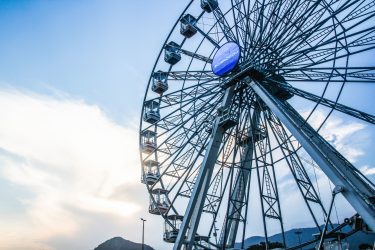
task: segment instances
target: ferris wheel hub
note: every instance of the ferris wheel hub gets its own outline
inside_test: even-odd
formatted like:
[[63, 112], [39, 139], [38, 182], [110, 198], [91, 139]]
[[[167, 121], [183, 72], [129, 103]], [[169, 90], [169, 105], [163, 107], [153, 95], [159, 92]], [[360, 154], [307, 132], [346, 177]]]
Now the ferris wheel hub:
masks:
[[215, 54], [211, 65], [213, 73], [218, 76], [223, 76], [235, 69], [240, 59], [241, 52], [240, 47], [237, 43], [233, 42], [228, 42], [219, 48]]

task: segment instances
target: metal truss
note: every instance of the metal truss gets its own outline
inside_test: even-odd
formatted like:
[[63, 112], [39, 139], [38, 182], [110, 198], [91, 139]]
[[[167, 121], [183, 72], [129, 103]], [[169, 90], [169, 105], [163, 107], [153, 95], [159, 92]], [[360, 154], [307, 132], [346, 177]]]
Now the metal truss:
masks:
[[348, 161], [334, 148], [317, 133], [288, 103], [279, 100], [267, 92], [267, 91], [260, 83], [252, 81], [250, 85], [257, 94], [278, 117], [299, 142], [336, 186], [343, 186], [345, 191], [342, 193], [350, 203], [363, 218], [370, 227], [375, 231], [375, 207], [373, 203], [375, 192], [373, 184], [363, 177], [353, 165]]

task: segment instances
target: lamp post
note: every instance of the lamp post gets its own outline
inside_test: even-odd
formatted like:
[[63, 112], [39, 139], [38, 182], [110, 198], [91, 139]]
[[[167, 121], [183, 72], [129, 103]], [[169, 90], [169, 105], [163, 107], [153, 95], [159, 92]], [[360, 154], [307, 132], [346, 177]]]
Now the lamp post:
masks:
[[[301, 244], [301, 240], [300, 236], [302, 233], [302, 231], [297, 231], [294, 233], [298, 236], [299, 244], [300, 246]], [[302, 249], [301, 246], [300, 249]]]
[[142, 218], [140, 218], [142, 222], [142, 250], [144, 250], [144, 224], [146, 220]]

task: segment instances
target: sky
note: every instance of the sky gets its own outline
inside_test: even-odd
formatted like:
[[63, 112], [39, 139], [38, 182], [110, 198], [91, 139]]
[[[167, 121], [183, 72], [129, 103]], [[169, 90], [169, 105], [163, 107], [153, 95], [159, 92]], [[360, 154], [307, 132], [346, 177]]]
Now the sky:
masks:
[[[146, 242], [159, 249], [163, 249], [161, 222], [156, 216], [152, 218], [147, 212], [148, 204], [148, 195], [144, 186], [140, 182], [140, 166], [138, 150], [138, 126], [143, 97], [149, 75], [161, 45], [173, 23], [185, 6], [185, 2], [168, 0], [156, 1], [72, 1], [26, 1], [0, 0], [0, 117], [3, 122], [0, 129], [0, 198], [2, 202], [0, 208], [1, 232], [0, 249], [92, 249], [109, 238], [119, 236], [137, 242], [141, 241], [141, 216], [146, 218]], [[155, 237], [149, 237], [156, 229], [161, 233]]]
[[[137, 242], [141, 241], [141, 217], [146, 219], [146, 242], [157, 249], [168, 249], [162, 241], [162, 221], [156, 216], [148, 215], [148, 195], [145, 188], [140, 182], [140, 164], [138, 155], [138, 126], [143, 97], [149, 75], [161, 46], [174, 22], [186, 5], [188, 1], [161, 0], [157, 1], [83, 0], [45, 1], [0, 0], [0, 222], [0, 250], [49, 249], [71, 249], [75, 250], [92, 249], [109, 238], [119, 236]], [[335, 119], [326, 126], [335, 133], [325, 134], [340, 148], [345, 148], [347, 154], [369, 175], [375, 174], [364, 153], [374, 145], [368, 139], [374, 137], [374, 133], [364, 133], [366, 126], [361, 121], [351, 125], [344, 119]]]

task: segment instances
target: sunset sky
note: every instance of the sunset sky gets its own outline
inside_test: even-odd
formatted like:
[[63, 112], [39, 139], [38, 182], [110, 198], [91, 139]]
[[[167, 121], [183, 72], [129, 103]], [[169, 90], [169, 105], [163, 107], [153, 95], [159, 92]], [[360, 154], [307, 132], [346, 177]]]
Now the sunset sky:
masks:
[[[169, 30], [188, 1], [162, 0], [155, 1], [99, 0], [70, 0], [58, 1], [36, 0], [0, 0], [0, 222], [0, 250], [66, 249], [79, 250], [92, 249], [109, 238], [119, 236], [137, 242], [141, 241], [141, 217], [146, 219], [146, 243], [157, 249], [168, 249], [172, 247], [162, 242], [162, 222], [160, 218], [148, 214], [148, 195], [144, 186], [140, 182], [140, 166], [138, 148], [138, 127], [143, 97], [149, 75], [157, 55]], [[336, 146], [345, 148], [348, 157], [373, 179], [375, 172], [369, 162], [374, 162], [375, 156], [368, 156], [364, 153], [374, 149], [375, 130], [360, 122], [352, 122], [338, 118], [326, 125], [334, 132], [324, 134], [328, 138], [334, 138]]]

